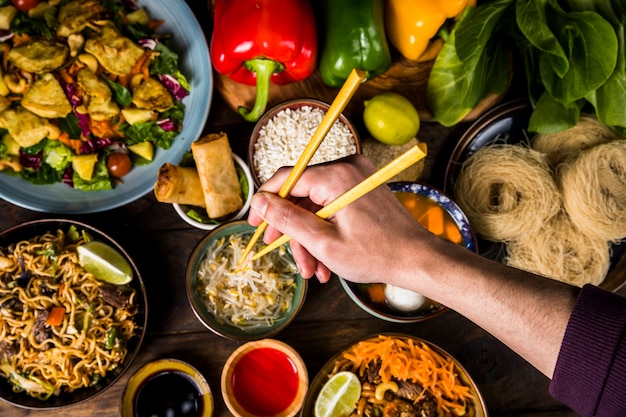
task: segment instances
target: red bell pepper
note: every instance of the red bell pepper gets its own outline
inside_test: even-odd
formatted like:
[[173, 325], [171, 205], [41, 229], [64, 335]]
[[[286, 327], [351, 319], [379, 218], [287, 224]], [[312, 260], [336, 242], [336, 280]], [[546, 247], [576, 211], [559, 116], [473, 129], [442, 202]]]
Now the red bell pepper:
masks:
[[305, 79], [313, 73], [317, 64], [317, 33], [314, 12], [308, 0], [214, 0], [214, 25], [210, 50], [213, 66], [218, 73], [226, 75], [234, 81], [248, 85], [256, 85], [257, 90], [254, 108], [250, 111], [243, 107], [237, 109], [246, 121], [257, 121], [264, 112], [268, 99], [270, 82], [280, 85]]

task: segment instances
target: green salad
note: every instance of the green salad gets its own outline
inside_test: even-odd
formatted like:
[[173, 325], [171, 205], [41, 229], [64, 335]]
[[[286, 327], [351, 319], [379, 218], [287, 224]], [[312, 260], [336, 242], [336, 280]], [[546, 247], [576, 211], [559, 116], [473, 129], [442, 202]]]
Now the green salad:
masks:
[[133, 1], [95, 0], [61, 0], [18, 2], [0, 0], [0, 167], [1, 174], [18, 176], [34, 184], [52, 184], [62, 182], [81, 191], [109, 190], [123, 183], [123, 177], [136, 166], [150, 163], [157, 148], [168, 149], [182, 129], [185, 107], [182, 101], [189, 93], [190, 87], [178, 64], [178, 56], [169, 46], [171, 35], [158, 33], [163, 21], [153, 18]]

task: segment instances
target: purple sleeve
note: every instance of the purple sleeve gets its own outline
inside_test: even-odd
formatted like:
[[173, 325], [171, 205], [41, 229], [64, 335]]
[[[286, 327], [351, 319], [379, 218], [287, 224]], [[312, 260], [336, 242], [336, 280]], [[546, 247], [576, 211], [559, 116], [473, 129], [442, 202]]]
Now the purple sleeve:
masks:
[[592, 416], [599, 417], [626, 416], [626, 298], [591, 285], [586, 285], [580, 292], [567, 327], [550, 386], [550, 392], [553, 397], [567, 405], [583, 417]]

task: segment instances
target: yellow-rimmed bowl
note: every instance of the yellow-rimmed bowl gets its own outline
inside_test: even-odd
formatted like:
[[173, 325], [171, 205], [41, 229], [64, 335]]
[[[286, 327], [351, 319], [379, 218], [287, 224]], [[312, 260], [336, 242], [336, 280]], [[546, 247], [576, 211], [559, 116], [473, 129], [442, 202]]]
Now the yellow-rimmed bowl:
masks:
[[121, 406], [121, 417], [135, 417], [145, 415], [191, 415], [199, 417], [211, 417], [214, 409], [213, 396], [209, 385], [203, 375], [193, 366], [183, 361], [175, 359], [161, 359], [146, 364], [134, 373], [129, 380], [124, 391]]

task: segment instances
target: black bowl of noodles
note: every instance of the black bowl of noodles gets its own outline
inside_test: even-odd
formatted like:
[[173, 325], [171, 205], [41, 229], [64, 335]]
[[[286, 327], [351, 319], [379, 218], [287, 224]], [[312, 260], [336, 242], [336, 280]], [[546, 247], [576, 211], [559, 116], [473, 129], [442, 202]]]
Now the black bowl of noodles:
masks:
[[[403, 411], [402, 415], [444, 415], [444, 410], [454, 415], [469, 417], [488, 417], [488, 410], [477, 385], [460, 362], [434, 343], [414, 336], [398, 333], [382, 333], [368, 336], [355, 341], [338, 352], [324, 365], [311, 382], [300, 413], [300, 417], [311, 417], [327, 414], [331, 409], [339, 415], [356, 415], [365, 416], [382, 415], [385, 407], [394, 411]], [[332, 386], [343, 387], [342, 396]], [[353, 380], [349, 384], [341, 381]], [[430, 414], [438, 409], [440, 413]], [[350, 396], [349, 402], [344, 396]], [[355, 404], [352, 409], [349, 404]]]
[[[601, 237], [578, 233], [586, 221], [598, 218], [603, 185], [592, 183], [589, 175], [583, 174], [585, 187], [590, 190], [584, 194], [593, 196], [589, 204], [597, 206], [592, 215], [581, 215], [565, 202], [567, 189], [582, 196], [581, 187], [567, 187], [564, 179], [567, 171], [580, 166], [582, 161], [590, 162], [589, 156], [602, 151], [605, 155], [609, 143], [622, 143], [620, 152], [624, 152], [624, 138], [597, 120], [593, 114], [582, 112], [578, 123], [573, 128], [553, 134], [537, 134], [528, 130], [532, 109], [527, 100], [514, 100], [495, 107], [476, 120], [460, 138], [452, 153], [446, 169], [444, 191], [453, 197], [468, 217], [477, 236], [479, 253], [483, 256], [546, 276], [553, 276], [563, 271], [561, 280], [580, 286], [589, 282], [610, 291], [619, 291], [626, 283], [626, 244], [615, 236]], [[540, 196], [541, 183], [533, 173], [536, 163], [510, 164], [509, 155], [499, 151], [513, 147], [517, 148], [516, 156], [529, 153], [540, 154], [549, 170], [561, 202], [557, 206], [558, 214], [543, 221], [538, 230], [531, 231], [539, 216], [537, 211], [521, 209], [522, 195]], [[493, 189], [504, 189], [503, 184], [515, 193], [515, 205], [503, 209], [499, 204], [504, 193], [494, 195]], [[558, 254], [575, 254], [570, 261], [556, 262]], [[508, 210], [516, 212], [517, 226], [507, 221]], [[483, 214], [492, 222], [487, 230], [477, 214]], [[545, 192], [537, 201], [544, 200], [540, 205], [545, 209], [548, 196]], [[476, 201], [479, 195], [484, 195], [482, 208]], [[467, 175], [469, 162], [473, 164], [472, 176]], [[597, 183], [612, 174], [608, 173], [597, 178]], [[519, 227], [522, 234], [515, 236], [514, 227]], [[471, 198], [476, 206], [467, 207]], [[479, 153], [482, 157], [481, 164], [477, 163]], [[613, 216], [621, 224], [620, 216]], [[505, 170], [504, 159], [509, 163]], [[498, 239], [504, 233], [511, 234]], [[462, 175], [467, 176], [464, 183]]]
[[[115, 383], [128, 368], [138, 352], [144, 337], [147, 321], [147, 303], [145, 287], [138, 269], [126, 251], [110, 237], [101, 231], [81, 222], [62, 219], [48, 219], [28, 222], [0, 232], [0, 303], [3, 315], [2, 326], [3, 337], [0, 343], [0, 399], [18, 407], [36, 410], [54, 409], [76, 404], [96, 396]], [[116, 285], [95, 280], [93, 274], [86, 274], [78, 264], [76, 245], [81, 245], [88, 241], [100, 242], [117, 252], [125, 262], [127, 276], [132, 277], [129, 283]], [[37, 293], [33, 298], [40, 300], [38, 306], [22, 300], [16, 294], [17, 288]], [[87, 383], [61, 382], [65, 369], [71, 369], [74, 375], [84, 376]], [[33, 273], [28, 260], [28, 253], [38, 253], [38, 264], [49, 273]], [[96, 358], [82, 348], [94, 342], [103, 356]], [[33, 319], [32, 326], [25, 327], [16, 314]], [[100, 372], [89, 366], [101, 361]], [[75, 350], [58, 344], [59, 340], [63, 340]], [[19, 339], [23, 342], [21, 350], [14, 343]], [[28, 372], [21, 372], [26, 362], [30, 368]], [[27, 348], [36, 355], [37, 360], [31, 357]], [[39, 239], [36, 245], [31, 242], [35, 237]], [[64, 247], [62, 252], [52, 248]], [[17, 246], [17, 242], [31, 241]], [[79, 362], [87, 365], [78, 367]], [[13, 263], [17, 260], [18, 269]]]
[[[308, 283], [299, 273], [287, 244], [280, 247], [256, 260], [244, 261], [241, 265], [237, 265], [246, 246], [256, 229], [244, 220], [225, 223], [212, 230], [199, 241], [191, 253], [186, 272], [186, 290], [189, 303], [198, 320], [208, 329], [219, 336], [232, 340], [245, 341], [258, 340], [274, 336], [286, 328], [295, 318], [304, 304]], [[256, 253], [264, 244], [261, 238], [256, 244], [251, 254]]]

